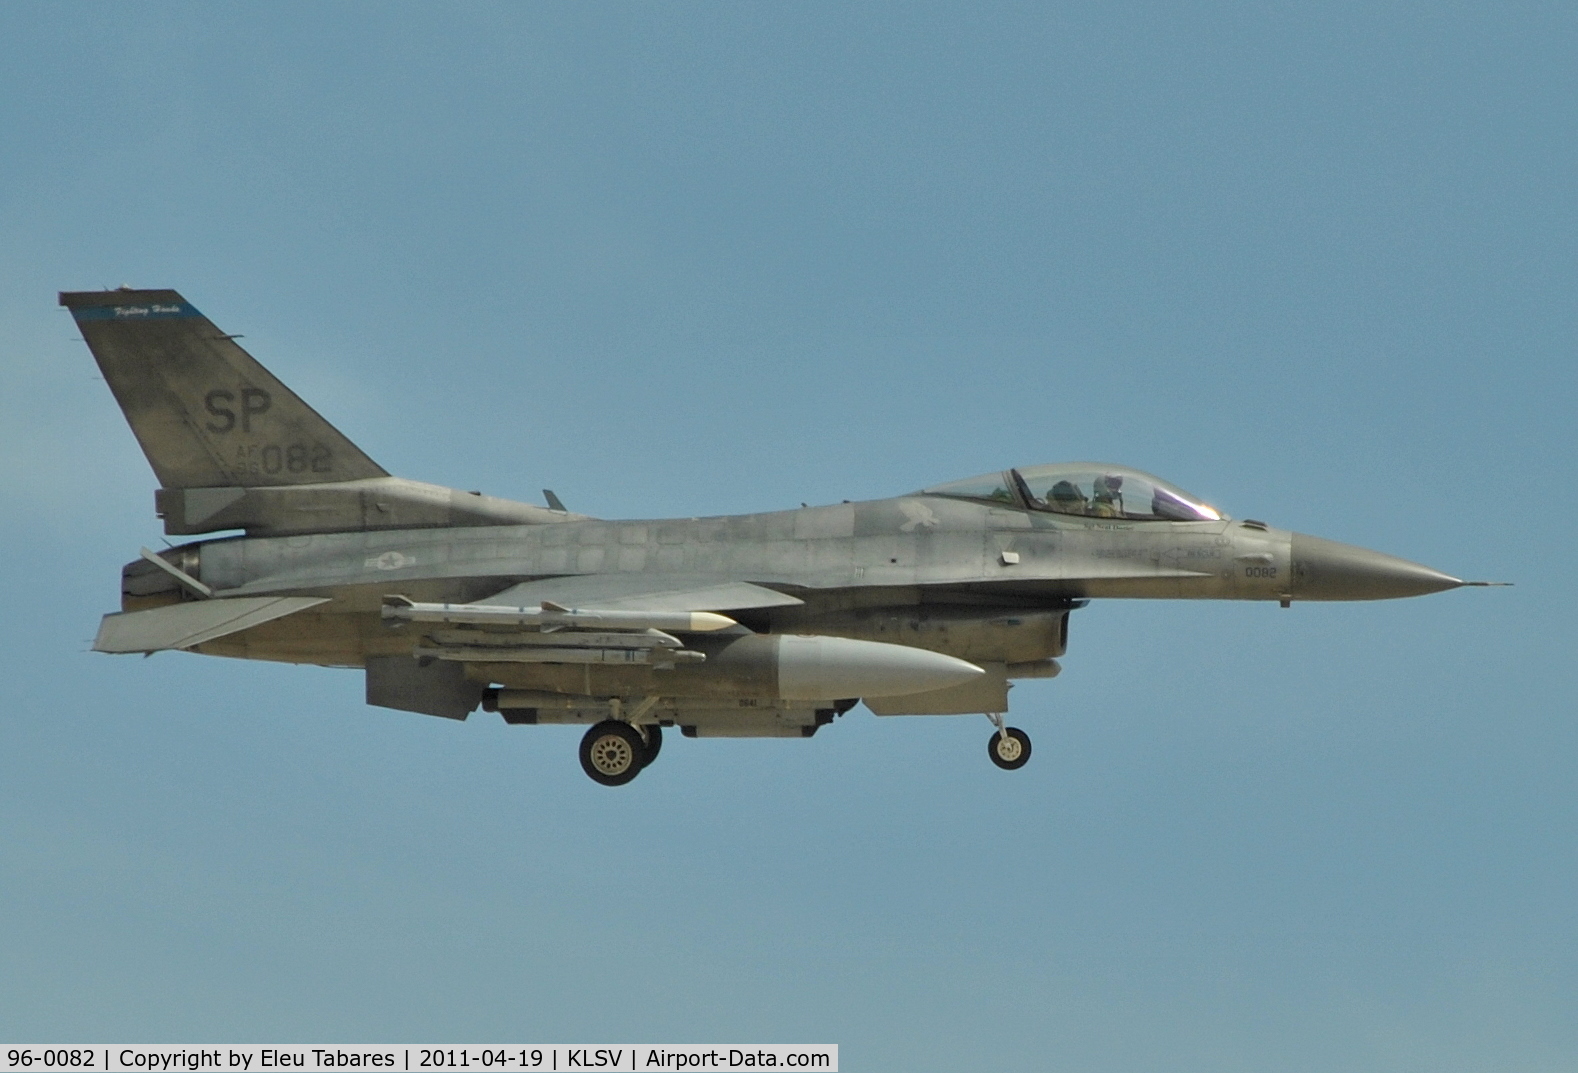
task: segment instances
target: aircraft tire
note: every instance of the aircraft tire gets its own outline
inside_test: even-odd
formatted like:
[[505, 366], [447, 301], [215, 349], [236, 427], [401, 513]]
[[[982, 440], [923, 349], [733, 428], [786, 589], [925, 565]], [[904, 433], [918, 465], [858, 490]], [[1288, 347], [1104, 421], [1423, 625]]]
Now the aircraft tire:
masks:
[[591, 727], [582, 739], [579, 754], [583, 769], [590, 778], [604, 786], [621, 786], [633, 780], [646, 765], [647, 747], [639, 732], [627, 723], [613, 720], [606, 720]]
[[1027, 734], [1016, 727], [1006, 727], [1001, 733], [994, 732], [988, 741], [988, 754], [993, 763], [1004, 770], [1017, 770], [1027, 763], [1031, 755], [1031, 743]]
[[662, 749], [662, 727], [656, 723], [643, 725], [640, 729], [645, 736], [642, 764], [643, 768], [654, 762]]

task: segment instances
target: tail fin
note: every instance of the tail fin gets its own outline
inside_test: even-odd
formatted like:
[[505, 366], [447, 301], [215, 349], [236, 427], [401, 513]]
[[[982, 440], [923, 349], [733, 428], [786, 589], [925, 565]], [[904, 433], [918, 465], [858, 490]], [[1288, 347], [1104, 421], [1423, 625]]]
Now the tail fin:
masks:
[[59, 302], [70, 310], [163, 488], [169, 489], [309, 485], [388, 476], [386, 472], [178, 294], [175, 290], [126, 290], [60, 293]]

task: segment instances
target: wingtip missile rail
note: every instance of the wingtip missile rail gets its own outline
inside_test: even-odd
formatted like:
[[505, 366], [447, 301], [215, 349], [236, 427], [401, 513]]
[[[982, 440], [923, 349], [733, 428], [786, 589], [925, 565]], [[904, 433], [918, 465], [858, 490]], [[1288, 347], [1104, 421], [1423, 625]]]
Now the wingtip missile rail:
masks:
[[713, 612], [574, 609], [547, 602], [536, 608], [481, 604], [420, 603], [398, 594], [384, 597], [381, 613], [385, 622], [396, 623], [410, 622], [458, 625], [487, 625], [533, 627], [549, 630], [571, 629], [650, 630], [689, 632], [714, 632], [738, 626], [734, 619]]

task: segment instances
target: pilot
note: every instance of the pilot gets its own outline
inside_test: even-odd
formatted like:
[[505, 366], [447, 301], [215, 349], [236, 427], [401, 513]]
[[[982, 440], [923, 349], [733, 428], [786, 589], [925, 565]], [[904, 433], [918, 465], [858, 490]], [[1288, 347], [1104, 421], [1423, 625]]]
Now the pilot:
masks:
[[1087, 499], [1075, 484], [1067, 480], [1060, 480], [1047, 492], [1047, 504], [1049, 509], [1056, 512], [1084, 516], [1087, 512]]
[[1123, 501], [1121, 489], [1123, 477], [1115, 475], [1098, 476], [1094, 483], [1092, 504], [1090, 512], [1093, 516], [1107, 518], [1123, 517]]

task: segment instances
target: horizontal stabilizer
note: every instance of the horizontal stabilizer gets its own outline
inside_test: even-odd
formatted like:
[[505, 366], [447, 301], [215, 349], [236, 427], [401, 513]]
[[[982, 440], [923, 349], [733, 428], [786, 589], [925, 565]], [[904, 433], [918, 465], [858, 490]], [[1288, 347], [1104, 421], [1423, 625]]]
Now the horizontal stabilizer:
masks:
[[140, 611], [116, 613], [104, 616], [93, 647], [95, 651], [111, 653], [150, 653], [155, 651], [184, 649], [328, 602], [325, 597], [240, 597], [214, 599], [177, 604]]
[[718, 582], [711, 578], [658, 577], [633, 575], [582, 575], [546, 579], [518, 584], [481, 602], [488, 604], [521, 607], [550, 603], [569, 608], [593, 608], [615, 610], [667, 611], [726, 611], [798, 605], [804, 603], [800, 599], [746, 582]]

